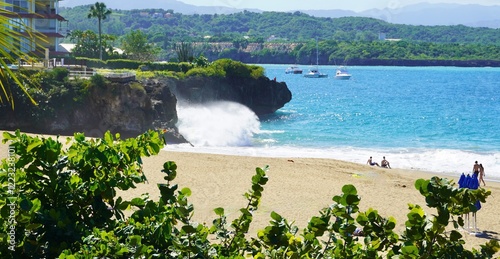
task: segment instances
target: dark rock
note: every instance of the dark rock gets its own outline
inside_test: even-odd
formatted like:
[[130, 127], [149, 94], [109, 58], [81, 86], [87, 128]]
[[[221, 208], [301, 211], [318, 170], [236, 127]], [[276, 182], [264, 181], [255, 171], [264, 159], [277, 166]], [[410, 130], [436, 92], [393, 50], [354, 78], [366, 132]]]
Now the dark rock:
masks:
[[[57, 104], [45, 103], [34, 109], [28, 105], [17, 105], [15, 111], [10, 110], [10, 106], [0, 106], [0, 129], [9, 130], [19, 129], [25, 132], [60, 135], [71, 135], [75, 132], [81, 132], [90, 137], [102, 137], [107, 130], [113, 133], [120, 133], [122, 137], [134, 137], [150, 129], [164, 129], [167, 143], [187, 143], [183, 136], [179, 134], [176, 124], [178, 120], [176, 107], [178, 99], [197, 104], [216, 101], [231, 101], [240, 103], [248, 107], [258, 115], [273, 113], [291, 100], [291, 93], [284, 82], [278, 82], [264, 78], [257, 79], [189, 77], [181, 80], [171, 78], [151, 79], [142, 81], [118, 82], [110, 82], [103, 87], [92, 87], [87, 97], [80, 103], [74, 103], [71, 107], [59, 108]], [[24, 118], [18, 115], [24, 113]]]
[[231, 101], [243, 104], [249, 108], [257, 115], [263, 115], [273, 113], [282, 107], [291, 100], [292, 95], [285, 82], [277, 82], [266, 77], [257, 79], [247, 78], [217, 78], [195, 77], [190, 77], [182, 80], [171, 80], [168, 84], [178, 99], [191, 103], [205, 103], [217, 101]]

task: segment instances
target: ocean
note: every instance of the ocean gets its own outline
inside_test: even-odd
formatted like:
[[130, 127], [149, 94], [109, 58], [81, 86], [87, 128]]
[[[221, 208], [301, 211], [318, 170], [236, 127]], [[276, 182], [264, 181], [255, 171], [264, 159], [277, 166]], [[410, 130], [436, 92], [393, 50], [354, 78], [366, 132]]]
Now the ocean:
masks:
[[[259, 118], [244, 106], [234, 103], [223, 102], [202, 106], [189, 106], [179, 103], [177, 108], [179, 117], [178, 130], [194, 145], [167, 145], [166, 150], [250, 156], [330, 158], [364, 164], [371, 155], [378, 164], [384, 155], [393, 168], [411, 169], [434, 172], [444, 175], [458, 176], [471, 173], [475, 161], [482, 163], [485, 169], [485, 180], [500, 181], [500, 68], [418, 67], [354, 66], [348, 68], [353, 77], [349, 80], [337, 80], [333, 78], [336, 66], [319, 66], [319, 71], [328, 74], [329, 78], [308, 78], [295, 74], [285, 74], [285, 69], [290, 65], [262, 65], [265, 69], [267, 77], [285, 82], [292, 93], [292, 100], [273, 114]], [[309, 66], [300, 66], [307, 73]]]

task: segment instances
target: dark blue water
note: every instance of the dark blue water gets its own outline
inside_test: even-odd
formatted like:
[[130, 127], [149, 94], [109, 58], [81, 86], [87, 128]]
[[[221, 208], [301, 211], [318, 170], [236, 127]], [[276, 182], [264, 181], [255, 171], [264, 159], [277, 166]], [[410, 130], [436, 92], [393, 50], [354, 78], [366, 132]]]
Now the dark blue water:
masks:
[[[500, 178], [500, 72], [500, 68], [413, 67], [349, 67], [352, 78], [346, 81], [333, 79], [335, 66], [320, 66], [320, 71], [329, 74], [329, 78], [306, 78], [301, 75], [285, 74], [286, 65], [264, 65], [267, 77], [286, 82], [293, 95], [292, 100], [274, 114], [258, 119], [243, 107], [238, 108], [232, 107], [230, 113], [224, 114], [227, 109], [195, 108], [189, 116], [185, 112], [187, 108], [178, 107], [181, 122], [179, 126], [185, 135], [204, 139], [196, 144], [207, 152], [252, 155], [302, 157], [325, 157], [363, 163], [372, 155], [376, 161], [386, 156], [395, 167], [416, 169], [455, 174], [471, 171], [475, 159], [483, 163], [487, 176]], [[211, 140], [215, 134], [201, 134], [199, 129], [211, 121], [210, 114], [217, 118], [217, 127], [202, 132], [218, 132], [215, 142]], [[202, 114], [199, 121], [182, 125], [183, 118], [192, 117]], [[188, 133], [196, 128], [198, 133]], [[233, 112], [238, 109], [245, 112]], [[302, 67], [306, 72], [308, 67]]]

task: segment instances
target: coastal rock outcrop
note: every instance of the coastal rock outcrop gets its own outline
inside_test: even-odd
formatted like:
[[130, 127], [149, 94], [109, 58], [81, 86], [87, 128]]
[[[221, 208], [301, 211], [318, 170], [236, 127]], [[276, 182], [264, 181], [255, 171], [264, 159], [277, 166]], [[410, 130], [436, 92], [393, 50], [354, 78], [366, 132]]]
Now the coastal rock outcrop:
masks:
[[230, 101], [239, 103], [248, 107], [258, 116], [272, 113], [281, 108], [292, 99], [292, 94], [285, 82], [277, 82], [266, 77], [262, 77], [258, 79], [246, 78], [218, 78], [196, 77], [189, 77], [182, 80], [168, 79], [166, 82], [179, 100], [190, 103], [200, 104], [217, 101]]
[[121, 83], [117, 82], [109, 82], [102, 86], [94, 86], [89, 89], [86, 97], [79, 102], [61, 106], [57, 103], [46, 102], [34, 108], [27, 104], [16, 104], [15, 110], [11, 110], [9, 106], [0, 106], [0, 129], [7, 130], [19, 129], [26, 132], [49, 134], [71, 135], [75, 132], [82, 132], [91, 137], [100, 137], [108, 130], [114, 133], [119, 133], [124, 137], [134, 137], [150, 129], [166, 129], [165, 137], [168, 143], [178, 143], [187, 142], [178, 132], [176, 125], [178, 120], [176, 107], [178, 99], [193, 103], [201, 103], [217, 101], [231, 101], [240, 103], [248, 107], [258, 115], [273, 113], [291, 100], [291, 93], [286, 84], [265, 78], [255, 79], [234, 79], [207, 77], [189, 77], [184, 79], [161, 78]]

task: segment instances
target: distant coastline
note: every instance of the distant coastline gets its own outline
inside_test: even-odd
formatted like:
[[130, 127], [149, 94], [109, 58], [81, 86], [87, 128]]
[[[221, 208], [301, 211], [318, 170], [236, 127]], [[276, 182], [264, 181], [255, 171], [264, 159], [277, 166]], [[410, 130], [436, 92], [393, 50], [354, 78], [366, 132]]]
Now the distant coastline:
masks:
[[348, 65], [353, 66], [353, 65], [360, 66], [444, 66], [467, 67], [500, 67], [500, 61], [494, 60], [410, 60], [388, 59], [354, 59], [348, 61]]
[[[337, 61], [332, 64], [332, 62], [325, 63], [319, 62], [319, 65], [332, 65], [365, 66], [406, 66], [410, 67], [425, 66], [438, 66], [461, 67], [500, 67], [500, 60], [419, 60], [397, 59], [351, 59], [346, 62], [342, 60]], [[266, 64], [284, 64], [279, 62], [275, 63], [267, 63], [245, 62], [243, 63]], [[311, 65], [309, 64], [300, 64], [294, 63], [300, 65]]]

